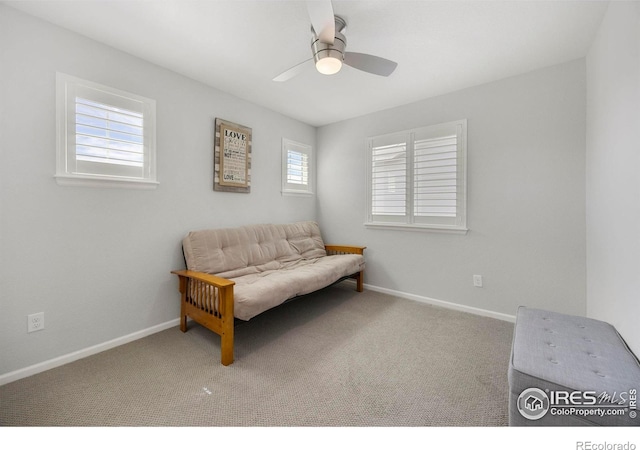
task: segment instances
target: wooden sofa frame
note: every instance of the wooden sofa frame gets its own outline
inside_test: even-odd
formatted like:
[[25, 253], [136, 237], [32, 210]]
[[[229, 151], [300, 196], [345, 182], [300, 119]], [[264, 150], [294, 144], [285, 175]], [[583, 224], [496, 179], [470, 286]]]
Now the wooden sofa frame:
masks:
[[[187, 317], [199, 324], [219, 335], [221, 339], [221, 363], [226, 366], [232, 364], [234, 360], [234, 325], [235, 321], [234, 312], [234, 281], [205, 273], [187, 270], [179, 270], [170, 272], [179, 276], [179, 290], [181, 294], [180, 323], [180, 331], [187, 332]], [[366, 247], [331, 245], [325, 245], [326, 255], [349, 254], [358, 254], [362, 255]], [[346, 277], [356, 279], [356, 290], [361, 293], [363, 289], [364, 270]]]

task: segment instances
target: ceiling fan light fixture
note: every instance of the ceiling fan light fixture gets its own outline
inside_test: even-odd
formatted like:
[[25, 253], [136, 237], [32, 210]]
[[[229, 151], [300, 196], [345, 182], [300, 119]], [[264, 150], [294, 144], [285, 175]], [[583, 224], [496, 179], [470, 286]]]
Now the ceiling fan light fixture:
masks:
[[321, 74], [328, 75], [332, 75], [338, 73], [342, 67], [342, 63], [341, 59], [335, 58], [336, 57], [327, 56], [316, 61], [316, 68]]
[[338, 31], [336, 31], [334, 40], [331, 44], [322, 42], [318, 37], [314, 35], [311, 45], [316, 68], [321, 74], [330, 75], [338, 73], [342, 68], [344, 56], [344, 52], [346, 45], [346, 38]]

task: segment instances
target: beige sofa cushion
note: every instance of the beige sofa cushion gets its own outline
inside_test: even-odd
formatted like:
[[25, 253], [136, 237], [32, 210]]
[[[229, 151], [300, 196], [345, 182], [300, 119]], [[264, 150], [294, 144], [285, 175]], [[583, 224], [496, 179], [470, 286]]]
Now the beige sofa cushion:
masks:
[[240, 319], [247, 320], [291, 298], [312, 292], [327, 286], [344, 277], [364, 270], [364, 257], [360, 255], [335, 255], [327, 256], [318, 225], [314, 222], [300, 222], [292, 224], [277, 225], [266, 224], [227, 229], [202, 230], [190, 233], [182, 240], [187, 269], [216, 275], [234, 281], [234, 316]]
[[183, 240], [183, 248], [188, 269], [213, 274], [218, 274], [254, 266], [259, 266], [272, 262], [288, 262], [308, 258], [327, 256], [318, 225], [314, 222], [307, 221], [290, 224], [264, 224], [222, 229], [213, 229], [190, 232]]
[[231, 278], [236, 284], [234, 288], [234, 316], [240, 319], [247, 320], [296, 296], [307, 294], [328, 286], [344, 277], [358, 272], [364, 269], [364, 257], [360, 255], [334, 255], [316, 258], [305, 259], [282, 265], [277, 269], [271, 269]]

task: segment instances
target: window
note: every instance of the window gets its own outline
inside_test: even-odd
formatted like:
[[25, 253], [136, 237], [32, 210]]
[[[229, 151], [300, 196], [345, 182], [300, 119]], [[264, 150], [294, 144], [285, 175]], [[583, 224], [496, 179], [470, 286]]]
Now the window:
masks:
[[466, 232], [466, 120], [453, 122], [369, 138], [367, 142], [368, 154], [368, 209], [367, 226], [402, 227], [421, 229], [436, 229]]
[[155, 101], [146, 98], [59, 73], [57, 77], [57, 160], [56, 181], [62, 185], [78, 185], [122, 187], [155, 188], [157, 184], [155, 161]]
[[292, 195], [313, 195], [312, 180], [312, 150], [311, 146], [283, 138], [282, 145], [282, 193]]

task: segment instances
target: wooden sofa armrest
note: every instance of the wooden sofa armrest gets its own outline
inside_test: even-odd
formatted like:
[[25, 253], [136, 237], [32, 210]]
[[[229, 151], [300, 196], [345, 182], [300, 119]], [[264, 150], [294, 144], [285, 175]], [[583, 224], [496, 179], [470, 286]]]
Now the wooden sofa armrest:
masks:
[[[359, 246], [329, 245], [325, 245], [325, 249], [328, 255], [353, 254], [363, 255], [366, 248], [367, 247]], [[350, 276], [350, 277], [356, 280], [356, 290], [359, 292], [363, 292], [364, 286], [364, 272], [363, 270]]]
[[325, 249], [328, 254], [358, 254], [362, 255], [367, 247], [354, 246], [332, 245], [325, 245]]
[[203, 326], [220, 335], [221, 339], [221, 361], [224, 366], [231, 364], [234, 358], [233, 350], [234, 344], [234, 295], [233, 288], [235, 282], [230, 280], [205, 273], [187, 270], [178, 270], [170, 272], [179, 276], [179, 289], [181, 296], [180, 331], [187, 332], [187, 317], [190, 317]]
[[209, 274], [201, 272], [186, 270], [178, 270], [170, 272], [177, 275], [182, 278], [188, 278], [197, 279], [211, 285], [218, 287], [227, 287], [235, 284], [235, 282], [224, 278]]

